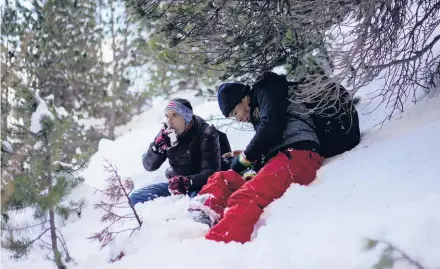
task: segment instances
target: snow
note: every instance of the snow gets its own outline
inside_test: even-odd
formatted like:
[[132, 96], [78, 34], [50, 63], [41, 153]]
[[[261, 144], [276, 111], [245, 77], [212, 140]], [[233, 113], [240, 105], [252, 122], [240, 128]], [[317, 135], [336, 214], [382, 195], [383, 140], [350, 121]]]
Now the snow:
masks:
[[103, 129], [105, 125], [105, 118], [98, 118], [88, 117], [90, 118], [81, 119], [77, 120], [78, 124], [82, 126], [84, 126], [85, 130], [87, 130], [93, 127], [94, 128], [98, 129], [102, 128]]
[[[127, 125], [126, 132], [114, 141], [102, 139], [99, 144], [99, 151], [92, 156], [89, 167], [82, 174], [87, 180], [69, 197], [74, 200], [85, 197], [87, 204], [79, 219], [68, 222], [61, 230], [67, 241], [69, 249], [77, 264], [69, 264], [69, 268], [177, 268], [187, 269], [200, 268], [278, 268], [370, 268], [379, 259], [378, 251], [366, 252], [362, 250], [364, 239], [369, 237], [388, 240], [414, 257], [428, 268], [434, 268], [440, 264], [440, 212], [437, 206], [440, 202], [440, 183], [438, 179], [438, 160], [440, 128], [440, 89], [425, 96], [416, 104], [408, 105], [405, 112], [380, 128], [376, 125], [381, 122], [387, 110], [382, 108], [370, 114], [371, 106], [367, 98], [363, 98], [357, 109], [361, 112], [362, 143], [353, 150], [327, 160], [319, 171], [315, 183], [308, 187], [292, 185], [282, 197], [268, 206], [258, 222], [251, 242], [243, 245], [235, 243], [224, 244], [205, 240], [203, 236], [208, 228], [187, 218], [188, 198], [177, 196], [157, 199], [148, 203], [135, 205], [143, 221], [143, 228], [129, 237], [126, 233], [117, 239], [115, 244], [100, 251], [99, 244], [85, 238], [105, 227], [98, 221], [103, 213], [93, 209], [93, 203], [101, 198], [93, 188], [104, 189], [106, 174], [103, 169], [104, 157], [116, 165], [121, 176], [132, 178], [136, 189], [148, 184], [165, 181], [163, 173], [168, 161], [156, 172], [147, 172], [142, 168], [141, 157], [160, 128], [166, 100], [158, 99], [153, 102], [152, 108]], [[44, 258], [43, 251], [38, 249], [27, 259], [17, 262], [10, 261], [3, 250], [3, 268], [16, 269], [31, 266], [38, 269], [53, 267], [52, 263]], [[186, 92], [183, 96], [190, 100], [196, 114], [205, 118], [221, 115], [216, 102], [207, 102]], [[241, 130], [235, 125], [230, 128], [225, 127], [233, 149], [243, 149], [254, 133]], [[108, 263], [109, 259], [118, 255], [122, 249], [126, 255], [118, 262]]]
[[1, 147], [2, 151], [9, 152], [7, 153], [12, 153], [13, 151], [11, 143], [7, 141], [1, 141], [1, 145], [2, 145]]
[[66, 163], [59, 161], [54, 161], [53, 163], [54, 165], [58, 165], [64, 168], [73, 169], [74, 166], [72, 164]]
[[33, 145], [34, 150], [38, 150], [42, 148], [41, 147], [45, 144], [43, 144], [43, 141], [37, 141], [34, 146]]
[[68, 117], [69, 115], [69, 114], [65, 108], [63, 107], [55, 107], [55, 109], [57, 113], [58, 116], [61, 117]]
[[35, 134], [41, 131], [41, 119], [45, 116], [50, 117], [48, 118], [54, 119], [54, 118], [51, 112], [49, 111], [47, 106], [43, 99], [39, 96], [39, 91], [37, 91], [35, 95], [38, 105], [36, 111], [32, 114], [31, 118], [31, 122], [30, 131]]

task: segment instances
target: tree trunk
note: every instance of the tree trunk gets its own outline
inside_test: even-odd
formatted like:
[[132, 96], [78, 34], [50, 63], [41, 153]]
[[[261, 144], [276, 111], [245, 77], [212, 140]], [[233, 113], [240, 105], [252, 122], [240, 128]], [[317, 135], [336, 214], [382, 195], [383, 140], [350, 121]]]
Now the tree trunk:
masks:
[[111, 29], [112, 47], [113, 61], [112, 84], [112, 97], [110, 114], [109, 129], [109, 135], [114, 141], [115, 137], [114, 131], [116, 126], [116, 102], [118, 97], [117, 78], [117, 72], [116, 49], [116, 43], [115, 39], [116, 39], [114, 16], [114, 1], [112, 1], [114, 0], [110, 1], [111, 17]]
[[[99, 16], [98, 14], [98, 17], [99, 21], [98, 25], [102, 26], [104, 29], [104, 22], [102, 14], [104, 9], [104, 5], [103, 0], [99, 0], [98, 3], [98, 8], [97, 8]], [[103, 55], [102, 42], [104, 39], [104, 30], [101, 30], [98, 38], [99, 42], [98, 56], [101, 62], [102, 60], [103, 62]]]
[[[63, 263], [61, 258], [61, 254], [58, 248], [56, 231], [55, 220], [55, 214], [53, 205], [51, 205], [49, 209], [49, 217], [50, 229], [52, 249], [54, 256], [54, 260], [56, 264], [58, 269], [66, 269], [65, 265]], [[52, 173], [50, 168], [52, 162], [51, 159], [51, 155], [49, 143], [48, 138], [46, 133], [45, 138], [45, 142], [48, 149], [46, 157], [47, 164], [48, 178], [47, 176], [48, 182], [48, 193], [50, 194], [52, 190], [53, 185], [52, 187], [53, 182]]]
[[[61, 258], [61, 254], [58, 249], [57, 240], [56, 230], [55, 221], [55, 215], [53, 207], [52, 206], [49, 210], [50, 224], [50, 229], [52, 248], [54, 256], [54, 259], [58, 269], [66, 269], [65, 265], [63, 263]], [[49, 187], [49, 193], [51, 188], [52, 187]]]
[[[2, 73], [1, 84], [1, 96], [3, 103], [2, 101], [1, 108], [1, 122], [4, 123], [4, 129], [8, 128], [8, 125], [7, 118], [9, 114], [9, 84], [7, 78], [4, 78]], [[7, 43], [6, 41], [6, 51], [3, 53], [6, 53], [6, 67], [9, 69], [10, 75], [14, 73], [12, 72], [15, 71], [12, 67], [12, 65], [10, 61], [10, 57], [8, 57], [9, 45], [8, 41]], [[3, 90], [5, 95], [3, 98]]]

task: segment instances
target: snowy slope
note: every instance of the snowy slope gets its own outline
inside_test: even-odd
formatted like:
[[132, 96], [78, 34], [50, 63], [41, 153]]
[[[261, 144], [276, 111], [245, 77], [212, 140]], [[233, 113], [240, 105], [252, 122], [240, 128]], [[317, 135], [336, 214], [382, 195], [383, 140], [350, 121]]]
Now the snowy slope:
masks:
[[[135, 206], [144, 220], [143, 228], [130, 238], [122, 237], [110, 248], [100, 251], [98, 244], [85, 239], [103, 226], [98, 222], [102, 213], [94, 210], [91, 205], [99, 196], [93, 193], [93, 187], [102, 188], [106, 174], [102, 168], [104, 156], [118, 166], [121, 175], [133, 177], [136, 188], [155, 182], [164, 181], [163, 172], [167, 163], [158, 171], [151, 173], [144, 171], [141, 162], [141, 156], [159, 129], [165, 101], [157, 101], [153, 108], [126, 127], [131, 130], [113, 142], [105, 140], [101, 141], [99, 151], [92, 158], [90, 167], [84, 173], [87, 182], [72, 195], [76, 197], [87, 197], [89, 205], [83, 212], [80, 220], [72, 220], [62, 230], [77, 266], [70, 264], [68, 268], [179, 268], [184, 269], [211, 268], [278, 268], [371, 268], [378, 256], [377, 252], [367, 253], [362, 251], [363, 238], [370, 237], [387, 239], [412, 255], [428, 267], [433, 268], [440, 265], [440, 179], [438, 171], [440, 146], [440, 98], [438, 94], [422, 100], [415, 106], [411, 105], [405, 113], [380, 129], [374, 126], [382, 120], [385, 110], [360, 116], [364, 135], [361, 144], [352, 151], [328, 160], [319, 171], [317, 181], [309, 187], [291, 186], [283, 196], [268, 207], [257, 225], [253, 242], [242, 245], [234, 243], [227, 244], [211, 242], [202, 239], [207, 228], [184, 218], [189, 199], [180, 197], [160, 198], [149, 203]], [[25, 268], [29, 266], [39, 269], [53, 267], [52, 262], [45, 260], [41, 250], [36, 250], [27, 260], [17, 263], [6, 259], [6, 253], [2, 253], [2, 267], [8, 269]], [[216, 103], [202, 103], [202, 100], [185, 93], [186, 97], [191, 100], [196, 114], [205, 117], [221, 114]], [[227, 133], [234, 149], [242, 149], [254, 134], [229, 128]], [[107, 263], [109, 257], [123, 249], [126, 255], [122, 260], [112, 264]], [[370, 109], [364, 99], [359, 106], [359, 111], [366, 114]], [[166, 222], [169, 217], [177, 220]]]

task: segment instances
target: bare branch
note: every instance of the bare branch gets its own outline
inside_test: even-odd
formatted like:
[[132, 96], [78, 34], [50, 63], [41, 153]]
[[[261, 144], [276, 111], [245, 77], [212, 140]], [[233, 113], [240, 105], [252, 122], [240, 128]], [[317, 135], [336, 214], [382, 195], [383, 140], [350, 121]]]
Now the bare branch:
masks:
[[[133, 187], [133, 183], [129, 178], [122, 180], [116, 168], [109, 160], [105, 159], [106, 162], [105, 169], [110, 174], [107, 180], [108, 184], [106, 190], [100, 190], [96, 189], [96, 191], [103, 194], [103, 198], [108, 201], [102, 200], [94, 204], [94, 208], [104, 211], [105, 213], [101, 218], [101, 222], [109, 222], [109, 224], [101, 231], [87, 238], [91, 240], [96, 240], [101, 243], [101, 248], [103, 248], [113, 241], [120, 234], [127, 231], [133, 231], [138, 229], [142, 226], [142, 222], [136, 211], [130, 201], [129, 194]], [[110, 231], [110, 228], [115, 224], [119, 222], [124, 222], [124, 220], [136, 220], [138, 225], [136, 227], [119, 231]], [[130, 208], [131, 213], [121, 214], [115, 213], [113, 209]], [[119, 206], [123, 204], [127, 204], [127, 207]], [[124, 199], [126, 202], [120, 202], [120, 199]]]

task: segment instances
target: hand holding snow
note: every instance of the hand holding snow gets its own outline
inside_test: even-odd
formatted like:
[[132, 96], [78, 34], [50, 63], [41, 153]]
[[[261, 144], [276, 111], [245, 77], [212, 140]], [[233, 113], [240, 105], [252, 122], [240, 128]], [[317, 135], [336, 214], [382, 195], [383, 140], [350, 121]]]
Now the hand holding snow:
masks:
[[178, 143], [177, 138], [177, 134], [173, 128], [169, 127], [166, 130], [166, 132], [169, 138], [170, 138], [171, 146], [172, 147], [176, 146]]

